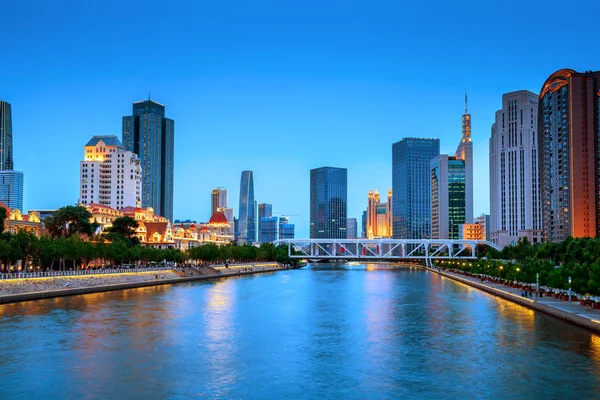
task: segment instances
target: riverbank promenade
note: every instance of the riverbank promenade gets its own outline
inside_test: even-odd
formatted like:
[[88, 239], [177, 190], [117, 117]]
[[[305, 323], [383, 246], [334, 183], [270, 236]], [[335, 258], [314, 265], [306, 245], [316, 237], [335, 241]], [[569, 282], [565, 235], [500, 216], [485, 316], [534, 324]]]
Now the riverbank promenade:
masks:
[[600, 309], [587, 308], [578, 301], [573, 300], [572, 302], [555, 298], [551, 296], [536, 297], [534, 293], [531, 298], [521, 296], [521, 288], [516, 288], [493, 282], [487, 280], [483, 281], [479, 278], [447, 270], [439, 270], [435, 268], [427, 268], [429, 271], [477, 288], [536, 310], [541, 311], [559, 318], [593, 330], [600, 333]]
[[62, 276], [17, 278], [0, 280], [0, 304], [21, 301], [35, 300], [45, 298], [73, 295], [167, 284], [172, 284], [197, 280], [216, 279], [231, 276], [251, 274], [280, 270], [286, 268], [276, 263], [263, 263], [257, 262], [253, 263], [232, 265], [227, 268], [220, 266], [205, 268], [203, 274], [193, 274], [187, 275], [182, 273], [182, 269], [167, 269], [147, 271], [85, 274], [77, 275], [67, 272]]

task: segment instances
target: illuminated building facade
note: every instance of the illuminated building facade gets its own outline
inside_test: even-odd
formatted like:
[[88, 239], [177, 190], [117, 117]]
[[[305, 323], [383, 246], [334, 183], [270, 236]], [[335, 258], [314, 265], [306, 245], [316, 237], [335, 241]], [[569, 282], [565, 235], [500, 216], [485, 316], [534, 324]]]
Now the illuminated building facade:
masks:
[[368, 204], [366, 214], [366, 238], [379, 238], [392, 237], [392, 189], [389, 189], [388, 193], [387, 202], [382, 203], [380, 200], [380, 193], [376, 190], [374, 194], [372, 190], [370, 190], [368, 196]]
[[142, 172], [139, 158], [133, 152], [124, 150], [116, 136], [93, 136], [84, 147], [84, 160], [80, 162], [80, 192], [79, 203], [84, 204], [96, 203], [116, 209], [120, 209], [129, 206], [136, 206], [140, 204], [142, 184]]
[[133, 115], [123, 117], [123, 145], [126, 150], [138, 155], [141, 163], [142, 171], [142, 190], [141, 203], [142, 207], [151, 207], [169, 220], [173, 220], [173, 186], [174, 164], [174, 121], [165, 117], [165, 106], [150, 100], [133, 103]]
[[346, 239], [347, 207], [347, 171], [345, 168], [327, 167], [321, 167], [310, 171], [310, 238]]
[[579, 73], [569, 69], [563, 69], [554, 73], [545, 81], [540, 92], [538, 108], [538, 131], [540, 187], [542, 206], [542, 225], [545, 241], [560, 242], [569, 237], [597, 237], [600, 230], [600, 204], [598, 192], [600, 188], [600, 173], [599, 169], [600, 157], [598, 146], [600, 139], [600, 103], [599, 99], [600, 87], [600, 71]]
[[39, 238], [43, 227], [39, 212], [34, 211], [30, 211], [26, 214], [24, 214], [18, 209], [9, 207], [6, 203], [0, 202], [0, 207], [5, 208], [6, 212], [6, 218], [4, 222], [5, 232], [15, 234], [20, 231], [30, 232]]
[[495, 113], [495, 122], [492, 126], [489, 144], [490, 164], [490, 233], [486, 238], [501, 247], [517, 243], [520, 238], [527, 238], [530, 243], [542, 242], [542, 209], [538, 169], [538, 152], [540, 148], [537, 137], [538, 127], [538, 95], [525, 90], [505, 93], [502, 97], [502, 109]]
[[465, 240], [489, 240], [489, 219], [490, 215], [482, 215], [476, 218], [473, 223], [461, 224], [459, 227], [459, 235], [458, 239]]
[[248, 243], [252, 243], [256, 241], [256, 204], [254, 194], [254, 182], [253, 171], [247, 170], [242, 172], [241, 176], [239, 205], [238, 216], [238, 223], [236, 227], [237, 228], [240, 240]]
[[440, 144], [439, 139], [405, 138], [393, 144], [392, 149], [392, 187], [394, 195], [392, 203], [393, 223], [392, 233], [394, 238], [403, 239], [416, 239], [431, 238], [431, 160], [440, 155]]

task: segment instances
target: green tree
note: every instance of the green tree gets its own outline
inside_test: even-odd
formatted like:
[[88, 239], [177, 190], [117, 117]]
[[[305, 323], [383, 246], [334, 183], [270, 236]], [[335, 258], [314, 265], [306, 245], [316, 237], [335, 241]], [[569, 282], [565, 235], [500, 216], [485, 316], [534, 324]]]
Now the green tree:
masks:
[[136, 235], [136, 230], [139, 226], [138, 222], [134, 219], [128, 216], [124, 216], [114, 220], [111, 227], [107, 228], [105, 231], [105, 236], [109, 241], [113, 241], [117, 237], [122, 239], [130, 246], [140, 245], [139, 239]]
[[45, 219], [45, 226], [52, 237], [69, 237], [75, 234], [85, 235], [89, 237], [93, 236], [100, 225], [96, 222], [90, 222], [92, 215], [86, 208], [78, 206], [65, 206], [54, 212], [52, 216]]
[[4, 232], [5, 228], [5, 221], [8, 215], [7, 214], [7, 209], [3, 207], [0, 207], [0, 234], [2, 234]]

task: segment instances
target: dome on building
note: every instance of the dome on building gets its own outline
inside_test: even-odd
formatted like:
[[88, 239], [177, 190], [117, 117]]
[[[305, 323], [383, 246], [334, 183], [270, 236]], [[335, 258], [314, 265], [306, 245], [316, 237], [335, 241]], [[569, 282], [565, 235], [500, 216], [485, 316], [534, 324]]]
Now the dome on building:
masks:
[[201, 232], [209, 232], [209, 230], [207, 226], [203, 226], [200, 231]]
[[211, 225], [228, 225], [228, 221], [224, 213], [219, 211], [216, 211], [211, 217], [209, 223]]

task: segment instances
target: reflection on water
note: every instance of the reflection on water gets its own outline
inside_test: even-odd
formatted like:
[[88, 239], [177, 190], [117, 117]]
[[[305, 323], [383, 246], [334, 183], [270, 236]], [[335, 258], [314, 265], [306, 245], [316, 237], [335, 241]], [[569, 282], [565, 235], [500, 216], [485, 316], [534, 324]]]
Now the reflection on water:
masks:
[[369, 264], [365, 265], [323, 265], [272, 274], [92, 294], [0, 306], [0, 364], [2, 371], [0, 398], [47, 399], [138, 398], [153, 399], [176, 398], [275, 398], [368, 398], [513, 398], [562, 397], [599, 398], [600, 390], [600, 337], [571, 325], [416, 268]]

